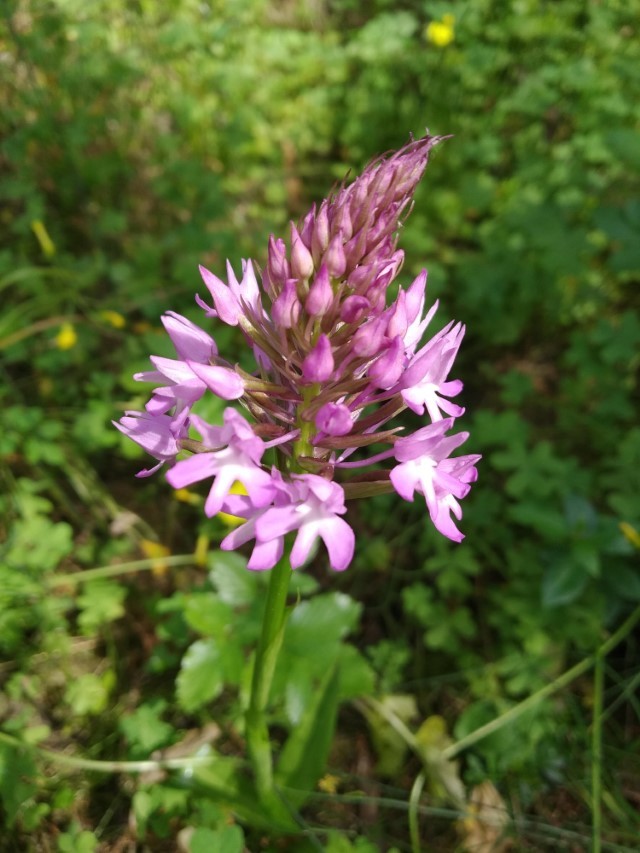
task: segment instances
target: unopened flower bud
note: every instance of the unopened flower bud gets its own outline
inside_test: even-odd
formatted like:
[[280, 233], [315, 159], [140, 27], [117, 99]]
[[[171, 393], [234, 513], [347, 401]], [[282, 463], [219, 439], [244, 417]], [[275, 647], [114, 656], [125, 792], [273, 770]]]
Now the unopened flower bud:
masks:
[[275, 325], [285, 329], [291, 329], [297, 322], [299, 318], [301, 307], [296, 290], [296, 283], [295, 279], [288, 279], [285, 283], [279, 295], [273, 304], [271, 312]]
[[289, 265], [286, 256], [286, 244], [281, 238], [275, 239], [272, 234], [269, 239], [268, 252], [268, 266], [270, 278], [272, 282], [282, 284], [286, 279], [290, 277]]
[[312, 316], [322, 316], [327, 313], [332, 304], [334, 296], [329, 277], [326, 265], [323, 263], [314, 280], [310, 287], [309, 293], [305, 302], [305, 307], [308, 314]]
[[353, 337], [352, 350], [357, 356], [368, 358], [381, 351], [382, 346], [387, 324], [387, 318], [383, 317], [378, 317], [358, 329]]
[[371, 366], [368, 371], [368, 376], [378, 387], [386, 390], [393, 387], [397, 382], [402, 374], [404, 363], [404, 350], [402, 337], [398, 336], [393, 341], [389, 347]]
[[313, 232], [311, 238], [311, 248], [314, 259], [319, 260], [327, 247], [330, 239], [328, 213], [326, 200], [321, 206], [316, 217]]
[[325, 260], [330, 275], [335, 279], [339, 279], [344, 275], [347, 264], [344, 247], [344, 240], [340, 231], [331, 241], [325, 255]]
[[321, 407], [316, 416], [315, 422], [318, 430], [334, 437], [346, 435], [350, 432], [353, 426], [353, 420], [350, 409], [344, 404], [339, 404], [330, 402]]
[[357, 295], [351, 295], [346, 298], [342, 304], [340, 316], [341, 320], [346, 323], [353, 323], [357, 322], [364, 317], [370, 308], [369, 300], [365, 297]]
[[293, 276], [298, 279], [306, 280], [312, 275], [314, 268], [313, 259], [309, 250], [305, 245], [300, 234], [293, 223], [291, 225], [291, 271]]
[[389, 323], [386, 334], [390, 339], [399, 336], [404, 337], [408, 327], [408, 323], [406, 305], [406, 294], [400, 289], [396, 303], [391, 309]]
[[309, 212], [305, 217], [303, 221], [302, 227], [300, 230], [300, 235], [303, 242], [306, 247], [311, 248], [312, 242], [312, 235], [315, 227], [316, 209], [316, 205], [314, 204]]
[[330, 378], [334, 370], [334, 361], [331, 344], [327, 336], [323, 334], [321, 334], [313, 350], [311, 350], [302, 363], [302, 371], [304, 379], [309, 383], [324, 382]]
[[335, 233], [342, 233], [342, 238], [344, 242], [348, 241], [353, 235], [353, 226], [348, 205], [342, 205], [339, 209], [334, 220], [332, 231]]
[[424, 304], [425, 292], [427, 277], [427, 272], [424, 268], [410, 286], [406, 292], [406, 307], [407, 319], [409, 323], [413, 323], [421, 312]]

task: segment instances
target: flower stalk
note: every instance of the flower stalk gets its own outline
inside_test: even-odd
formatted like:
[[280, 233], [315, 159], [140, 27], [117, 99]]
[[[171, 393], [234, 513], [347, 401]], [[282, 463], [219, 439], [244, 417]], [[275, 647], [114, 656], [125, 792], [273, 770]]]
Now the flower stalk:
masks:
[[288, 548], [271, 572], [261, 631], [255, 655], [249, 703], [245, 719], [247, 744], [250, 760], [252, 764], [257, 791], [262, 802], [268, 806], [277, 800], [273, 784], [273, 770], [271, 748], [266, 716], [266, 710], [278, 655], [282, 642], [286, 618], [286, 603], [291, 571]]

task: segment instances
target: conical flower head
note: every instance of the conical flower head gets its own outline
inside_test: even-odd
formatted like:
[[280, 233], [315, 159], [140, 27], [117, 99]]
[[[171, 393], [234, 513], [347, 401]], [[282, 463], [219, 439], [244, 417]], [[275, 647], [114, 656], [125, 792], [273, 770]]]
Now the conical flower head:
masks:
[[[143, 413], [129, 413], [117, 426], [158, 460], [171, 468], [166, 478], [176, 489], [208, 478], [213, 481], [204, 509], [209, 516], [224, 510], [246, 521], [223, 541], [223, 548], [235, 548], [256, 540], [249, 568], [270, 569], [282, 554], [284, 535], [297, 531], [291, 566], [302, 565], [317, 537], [325, 541], [333, 569], [345, 569], [353, 555], [354, 535], [343, 516], [346, 500], [395, 490], [405, 501], [423, 495], [434, 526], [456, 542], [463, 537], [451, 517], [461, 519], [460, 503], [475, 479], [477, 456], [450, 456], [467, 437], [467, 433], [447, 434], [464, 409], [450, 400], [462, 391], [462, 382], [448, 377], [464, 334], [463, 324], [451, 322], [425, 342], [421, 339], [435, 316], [437, 304], [426, 306], [426, 270], [388, 305], [387, 292], [403, 265], [403, 252], [397, 248], [398, 228], [409, 212], [415, 189], [426, 168], [431, 150], [443, 138], [427, 136], [371, 163], [353, 183], [342, 185], [289, 230], [289, 243], [271, 236], [260, 288], [251, 261], [243, 261], [239, 278], [228, 263], [226, 282], [202, 267], [201, 272], [212, 303], [196, 298], [206, 317], [240, 329], [256, 358], [253, 373], [225, 360], [209, 333], [172, 311], [162, 319], [176, 349], [177, 359], [152, 356], [154, 370], [136, 375], [137, 379], [159, 383]], [[197, 413], [198, 402], [208, 393], [243, 406], [254, 421], [244, 420], [232, 406], [225, 409], [223, 428], [209, 425]], [[432, 422], [408, 437], [394, 420], [407, 407]], [[233, 495], [234, 483], [242, 483], [247, 495]], [[370, 466], [376, 468], [354, 476], [351, 470]], [[370, 445], [387, 447], [367, 455]], [[182, 450], [194, 455], [180, 459]], [[377, 467], [388, 460], [393, 467]]]

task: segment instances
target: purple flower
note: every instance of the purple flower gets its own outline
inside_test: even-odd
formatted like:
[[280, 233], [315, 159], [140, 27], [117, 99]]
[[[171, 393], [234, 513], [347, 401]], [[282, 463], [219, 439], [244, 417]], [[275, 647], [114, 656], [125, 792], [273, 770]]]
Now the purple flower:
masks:
[[419, 430], [411, 436], [398, 439], [394, 449], [395, 457], [400, 464], [391, 470], [390, 479], [398, 494], [406, 500], [412, 501], [416, 491], [424, 495], [432, 522], [442, 534], [459, 543], [464, 538], [451, 518], [451, 512], [459, 521], [463, 513], [458, 502], [468, 494], [471, 483], [477, 479], [476, 462], [480, 460], [480, 455], [470, 455], [449, 459], [450, 453], [468, 439], [468, 433], [464, 432], [451, 436], [444, 435], [453, 424], [454, 418], [449, 418], [430, 425]]
[[[212, 479], [204, 511], [211, 516], [223, 509], [246, 520], [221, 543], [224, 548], [238, 548], [254, 540], [250, 568], [269, 569], [281, 558], [286, 534], [296, 533], [290, 563], [295, 569], [307, 559], [317, 538], [324, 540], [333, 569], [343, 570], [352, 559], [355, 535], [343, 517], [346, 500], [395, 490], [405, 500], [412, 500], [416, 491], [424, 495], [435, 528], [456, 542], [463, 538], [453, 519], [461, 519], [460, 503], [475, 479], [478, 456], [449, 457], [468, 434], [445, 435], [465, 409], [450, 400], [462, 391], [462, 382], [448, 378], [465, 332], [463, 324], [451, 322], [422, 342], [439, 304], [426, 305], [427, 272], [423, 270], [406, 289], [398, 288], [396, 299], [388, 299], [389, 289], [401, 270], [404, 254], [397, 246], [398, 231], [438, 138], [427, 136], [371, 163], [351, 185], [343, 185], [290, 229], [289, 243], [271, 235], [259, 286], [251, 261], [243, 261], [240, 281], [228, 262], [226, 281], [200, 267], [214, 306], [196, 297], [207, 321], [212, 318], [239, 327], [256, 360], [253, 373], [223, 359], [210, 333], [171, 310], [161, 319], [176, 349], [176, 359], [152, 356], [153, 371], [137, 374], [136, 379], [157, 383], [144, 413], [128, 413], [117, 426], [159, 460], [172, 464], [166, 479], [176, 488]], [[224, 400], [237, 400], [252, 418], [252, 423], [227, 406], [223, 426], [211, 426], [193, 411], [209, 392]], [[402, 426], [393, 420], [407, 408], [432, 422], [412, 435], [401, 438]], [[264, 452], [277, 445], [277, 469], [266, 463]], [[228, 493], [236, 480], [245, 485], [246, 497]], [[189, 424], [200, 433], [201, 442], [187, 436]], [[175, 461], [179, 451], [191, 451], [193, 456]], [[353, 477], [350, 469], [371, 468]], [[335, 476], [351, 476], [340, 486]], [[383, 467], [395, 457], [395, 466]]]
[[148, 412], [127, 411], [119, 422], [113, 421], [114, 426], [121, 432], [133, 440], [158, 461], [157, 465], [150, 469], [144, 469], [137, 473], [137, 477], [147, 477], [154, 473], [166, 462], [173, 463], [180, 449], [179, 440], [187, 436], [187, 425], [186, 416], [173, 418], [165, 414], [154, 415]]
[[398, 385], [403, 401], [417, 414], [424, 414], [425, 406], [433, 422], [442, 419], [441, 409], [450, 416], [457, 417], [464, 413], [464, 409], [443, 398], [457, 395], [463, 389], [460, 380], [446, 381], [448, 375], [464, 335], [465, 327], [460, 323], [451, 328], [447, 327], [430, 341], [414, 356], [402, 376]]
[[[297, 531], [290, 558], [292, 570], [298, 568], [306, 561], [317, 538], [321, 538], [327, 547], [331, 567], [338, 572], [346, 569], [352, 560], [355, 543], [355, 535], [349, 525], [339, 516], [345, 513], [344, 492], [339, 485], [316, 475], [293, 475], [289, 484], [284, 484], [277, 471], [273, 473], [277, 491], [276, 505], [266, 509], [261, 509], [244, 524], [233, 531], [223, 540], [221, 547], [227, 550], [234, 549], [252, 539], [257, 540], [248, 567], [259, 570], [272, 568], [282, 554], [285, 534]], [[241, 508], [235, 503], [234, 512]]]
[[191, 416], [191, 423], [201, 435], [205, 449], [187, 459], [179, 461], [167, 474], [167, 479], [174, 488], [183, 488], [196, 482], [213, 477], [213, 483], [205, 503], [205, 514], [210, 517], [221, 511], [225, 499], [234, 483], [238, 481], [244, 486], [256, 507], [263, 506], [271, 501], [273, 490], [270, 475], [259, 464], [265, 449], [264, 441], [257, 437], [246, 420], [233, 409], [227, 408], [224, 413], [224, 425], [220, 427], [211, 426], [196, 415]]
[[307, 383], [320, 383], [325, 382], [332, 376], [334, 369], [334, 359], [331, 344], [328, 337], [321, 333], [317, 342], [305, 358], [302, 365], [302, 371], [304, 379]]
[[217, 317], [230, 326], [236, 326], [248, 307], [259, 311], [261, 307], [260, 293], [251, 261], [242, 261], [243, 277], [239, 283], [231, 266], [227, 262], [227, 275], [229, 284], [227, 285], [216, 276], [204, 267], [200, 266], [201, 275], [213, 299], [214, 309], [209, 308], [200, 298], [196, 297], [198, 304], [205, 309], [207, 316]]

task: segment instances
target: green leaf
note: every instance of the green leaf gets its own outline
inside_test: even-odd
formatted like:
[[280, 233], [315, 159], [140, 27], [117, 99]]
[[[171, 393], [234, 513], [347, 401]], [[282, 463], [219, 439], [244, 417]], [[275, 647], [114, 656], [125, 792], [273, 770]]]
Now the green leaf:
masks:
[[167, 744], [172, 740], [174, 733], [173, 727], [161, 719], [161, 715], [167, 707], [167, 701], [159, 699], [142, 705], [130, 714], [120, 719], [118, 725], [132, 748], [133, 757], [145, 757], [150, 755], [154, 750]]
[[622, 561], [617, 561], [611, 566], [611, 570], [606, 573], [606, 584], [621, 598], [628, 601], [640, 601], [640, 569], [623, 564]]
[[356, 627], [362, 606], [346, 595], [339, 593], [328, 593], [300, 603], [294, 607], [287, 624], [284, 641], [284, 649], [302, 658], [325, 658], [327, 654], [327, 647], [338, 642]]
[[80, 611], [78, 622], [84, 635], [89, 636], [94, 634], [104, 625], [116, 620], [124, 615], [124, 603], [127, 593], [127, 588], [111, 580], [95, 580], [85, 584], [83, 592], [78, 596], [77, 600]]
[[37, 769], [31, 753], [0, 743], [0, 796], [8, 825], [12, 827], [24, 808], [37, 793], [38, 789], [35, 780]]
[[210, 569], [209, 578], [217, 590], [221, 601], [233, 607], [250, 605], [256, 597], [258, 589], [265, 581], [259, 573], [252, 572], [246, 568], [247, 559], [234, 552], [215, 551], [210, 553], [209, 558]]
[[241, 819], [254, 828], [283, 832], [295, 831], [300, 828], [294, 821], [284, 822], [281, 817], [275, 818], [264, 809], [251, 782], [247, 779], [245, 769], [241, 761], [234, 758], [218, 756], [210, 764], [197, 766], [194, 770], [190, 780], [196, 790], [201, 791], [209, 800], [231, 809]]
[[108, 669], [101, 676], [94, 673], [83, 673], [68, 683], [65, 693], [65, 699], [77, 715], [81, 716], [102, 714], [108, 706], [110, 694], [115, 685], [116, 678], [113, 670]]
[[241, 853], [244, 849], [244, 833], [239, 826], [235, 825], [216, 830], [202, 827], [196, 828], [190, 838], [188, 847], [189, 853]]
[[221, 600], [220, 595], [210, 592], [192, 594], [185, 597], [184, 616], [188, 625], [199, 633], [222, 638], [233, 623], [233, 612], [230, 606]]
[[339, 698], [339, 679], [337, 667], [333, 666], [326, 674], [316, 693], [315, 700], [307, 709], [298, 726], [294, 728], [284, 746], [277, 766], [276, 777], [278, 781], [286, 790], [286, 798], [297, 808], [302, 805], [324, 771], [334, 732]]
[[215, 698], [222, 692], [224, 685], [221, 648], [216, 640], [198, 640], [191, 645], [183, 657], [179, 674], [176, 681], [178, 703], [183, 710], [191, 712], [196, 710]]
[[545, 607], [558, 607], [575, 601], [584, 590], [589, 576], [585, 570], [584, 566], [572, 559], [569, 555], [565, 555], [552, 564], [545, 572], [542, 583], [542, 602]]
[[371, 666], [355, 647], [347, 644], [342, 647], [339, 659], [339, 686], [338, 690], [340, 701], [370, 694], [374, 692], [375, 675]]
[[325, 848], [326, 853], [377, 853], [380, 848], [367, 840], [363, 837], [358, 837], [352, 840], [345, 834], [337, 832], [331, 832], [328, 838]]

